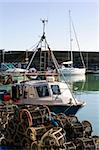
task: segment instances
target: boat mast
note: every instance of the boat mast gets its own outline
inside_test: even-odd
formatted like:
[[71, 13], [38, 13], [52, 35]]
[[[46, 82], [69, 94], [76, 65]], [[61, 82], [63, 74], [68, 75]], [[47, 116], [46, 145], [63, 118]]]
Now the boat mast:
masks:
[[[46, 22], [48, 22], [49, 21], [44, 19], [44, 20], [42, 20], [42, 23], [43, 23], [43, 36], [41, 37], [42, 41], [44, 41], [43, 45], [44, 44], [45, 47], [45, 50], [47, 50], [48, 51], [48, 57], [46, 57], [46, 55], [47, 53], [46, 52], [44, 52], [41, 50], [41, 54], [40, 55], [41, 56], [41, 59], [40, 59], [40, 64], [42, 64], [40, 65], [40, 71], [44, 70], [43, 71], [46, 70], [46, 64], [49, 66], [49, 63], [50, 61], [52, 62], [53, 61], [54, 65], [58, 73], [58, 68], [59, 68], [59, 65], [53, 53], [49, 46], [46, 39], [46, 36], [45, 36], [45, 24], [46, 24]], [[42, 66], [41, 66], [44, 63], [43, 68], [42, 68]], [[43, 61], [42, 61], [42, 58], [43, 58]], [[44, 55], [42, 56], [42, 54]], [[47, 59], [49, 59], [47, 60]], [[51, 61], [51, 60], [53, 60]], [[43, 52], [43, 53], [42, 52]], [[43, 57], [44, 56], [44, 57]]]
[[28, 63], [28, 50], [26, 48], [26, 56], [25, 61], [27, 65]]
[[37, 45], [34, 49], [34, 52], [26, 69], [30, 69], [29, 68], [35, 56], [38, 51], [40, 52], [40, 64], [38, 65], [40, 65], [39, 69], [41, 70], [39, 71], [45, 71], [48, 64], [48, 67], [50, 62], [52, 63], [53, 62], [55, 67], [58, 73], [58, 70], [59, 66], [57, 61], [51, 49], [50, 48], [48, 43], [47, 42], [45, 34], [45, 26], [47, 21], [48, 23], [48, 20], [44, 20], [46, 19], [42, 20], [41, 20], [43, 24], [43, 34], [40, 39]]
[[83, 67], [85, 68], [85, 65], [83, 57], [81, 52], [80, 47], [77, 36], [74, 26], [72, 19], [71, 22], [72, 26], [74, 33], [74, 34], [78, 48], [79, 52], [80, 52], [80, 56]]
[[[29, 64], [28, 64], [26, 69], [30, 69], [29, 68], [37, 52], [40, 51], [40, 71], [43, 70], [44, 70], [45, 66], [44, 64], [46, 64], [44, 61], [46, 60], [46, 56], [45, 58], [46, 54], [43, 55], [42, 51], [42, 47], [44, 47], [46, 50], [47, 44], [46, 45], [45, 31], [45, 22], [48, 22], [48, 20], [44, 20], [46, 19], [42, 20], [43, 26], [43, 34], [40, 39], [37, 45], [33, 50], [34, 52], [30, 60]], [[43, 42], [44, 40], [44, 44]]]
[[45, 26], [48, 21], [48, 20], [43, 19], [41, 20], [43, 24], [43, 33], [41, 39], [41, 44], [40, 57], [40, 71], [42, 71], [46, 70], [46, 66], [47, 62], [46, 63], [47, 59], [47, 53], [46, 52], [47, 46], [45, 32]]
[[73, 38], [72, 40], [72, 36], [71, 32], [72, 34], [71, 29], [71, 24], [72, 26], [71, 21], [71, 11], [69, 9], [69, 25], [70, 37], [70, 57], [72, 62], [71, 67], [73, 67], [73, 57], [72, 48], [72, 44]]
[[85, 68], [85, 64], [83, 58], [80, 48], [80, 47], [77, 36], [73, 22], [71, 15], [71, 13], [69, 9], [69, 13], [70, 23], [70, 42], [71, 56], [71, 60], [73, 61], [72, 48], [72, 43], [73, 39], [71, 37], [71, 27], [73, 30], [74, 34], [78, 48], [80, 55], [81, 61], [83, 65], [84, 69]]

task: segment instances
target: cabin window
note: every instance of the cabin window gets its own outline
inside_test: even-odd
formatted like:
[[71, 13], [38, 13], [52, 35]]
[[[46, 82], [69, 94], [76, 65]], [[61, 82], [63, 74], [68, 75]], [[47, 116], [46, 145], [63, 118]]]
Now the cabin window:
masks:
[[3, 70], [7, 70], [8, 69], [6, 65], [2, 64], [1, 65], [1, 69]]
[[38, 95], [40, 96], [38, 97], [42, 97], [49, 96], [49, 94], [48, 87], [45, 85], [41, 86], [36, 87]]
[[60, 95], [61, 94], [60, 89], [58, 85], [51, 85], [51, 88], [54, 95]]
[[35, 96], [34, 88], [30, 86], [28, 91], [29, 95], [30, 98], [34, 98]]
[[24, 96], [23, 94], [24, 98], [27, 98], [28, 91], [28, 87], [24, 86], [24, 91], [23, 92]]

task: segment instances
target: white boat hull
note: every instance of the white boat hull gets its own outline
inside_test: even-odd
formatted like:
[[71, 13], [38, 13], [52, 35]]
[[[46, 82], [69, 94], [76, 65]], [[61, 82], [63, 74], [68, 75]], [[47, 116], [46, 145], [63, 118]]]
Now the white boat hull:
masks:
[[86, 69], [84, 68], [72, 68], [74, 67], [70, 68], [65, 68], [67, 67], [63, 68], [60, 68], [59, 71], [60, 74], [69, 75], [84, 75], [86, 73]]
[[57, 81], [50, 81], [50, 82], [46, 80], [36, 80], [32, 81], [33, 80], [25, 82], [24, 83], [16, 84], [12, 87], [12, 98], [14, 102], [17, 98], [19, 100], [19, 104], [24, 104], [39, 105], [45, 105], [49, 107], [52, 112], [58, 113], [73, 114], [75, 115], [78, 110], [82, 107], [83, 107], [85, 103], [76, 99], [71, 92], [68, 85], [66, 83]]

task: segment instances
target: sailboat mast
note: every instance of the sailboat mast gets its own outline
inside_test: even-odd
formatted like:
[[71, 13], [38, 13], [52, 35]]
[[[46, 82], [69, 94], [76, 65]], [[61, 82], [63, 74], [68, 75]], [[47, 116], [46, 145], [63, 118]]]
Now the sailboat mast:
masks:
[[81, 60], [84, 68], [85, 68], [85, 65], [82, 54], [80, 50], [80, 47], [77, 36], [74, 26], [73, 21], [71, 19], [71, 23], [74, 33], [74, 34], [78, 48], [78, 49], [80, 53]]
[[[70, 57], [71, 61], [73, 62], [73, 58], [72, 49], [72, 39], [73, 41], [72, 36], [71, 32], [72, 34], [71, 29], [71, 25], [72, 27], [71, 20], [71, 11], [69, 9], [69, 26], [70, 38]], [[73, 63], [72, 63], [71, 65], [73, 68]]]

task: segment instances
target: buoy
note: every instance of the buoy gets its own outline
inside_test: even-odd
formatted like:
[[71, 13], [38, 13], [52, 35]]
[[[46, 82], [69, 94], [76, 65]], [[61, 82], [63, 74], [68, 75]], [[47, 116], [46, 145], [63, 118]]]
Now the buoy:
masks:
[[4, 99], [4, 101], [8, 101], [12, 98], [11, 97], [10, 95], [4, 95], [3, 101]]

